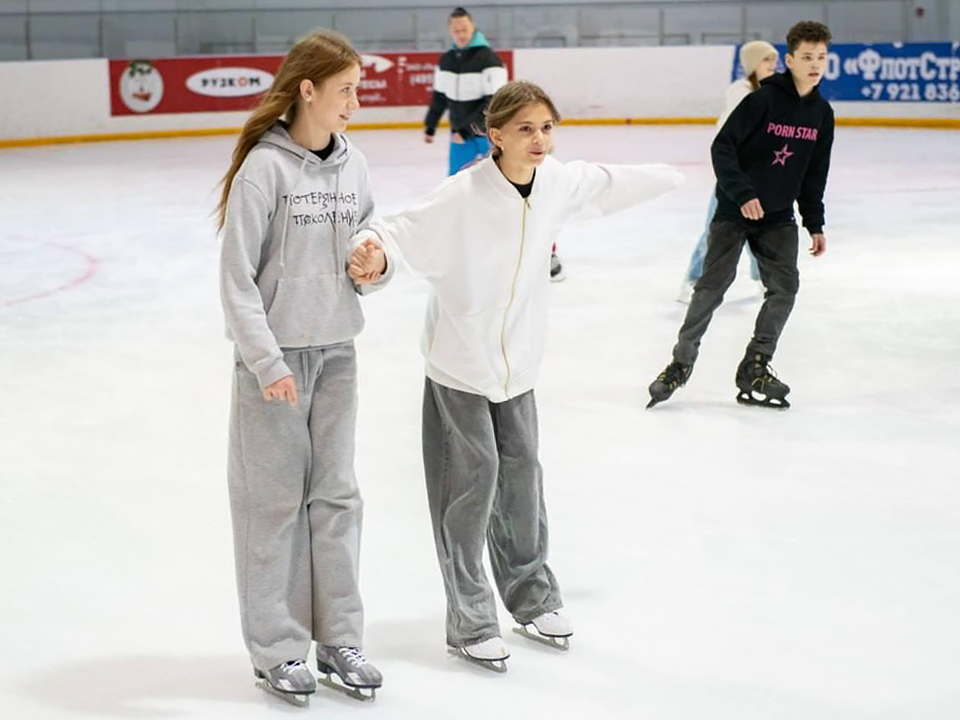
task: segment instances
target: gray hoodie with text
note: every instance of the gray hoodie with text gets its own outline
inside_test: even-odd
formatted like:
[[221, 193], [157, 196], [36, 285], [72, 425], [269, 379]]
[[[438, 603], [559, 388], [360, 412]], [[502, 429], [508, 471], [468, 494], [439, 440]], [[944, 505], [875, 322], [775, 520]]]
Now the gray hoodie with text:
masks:
[[[293, 141], [282, 122], [275, 124], [248, 154], [231, 185], [223, 234], [220, 269], [220, 285], [228, 338], [236, 343], [241, 358], [263, 388], [290, 374], [280, 349], [326, 346], [351, 340], [362, 330], [364, 322], [356, 287], [347, 274], [351, 237], [368, 225], [374, 211], [366, 159], [344, 136], [336, 133], [334, 151], [325, 161]], [[389, 281], [394, 271], [393, 265], [377, 284], [365, 286], [364, 291], [377, 290]]]

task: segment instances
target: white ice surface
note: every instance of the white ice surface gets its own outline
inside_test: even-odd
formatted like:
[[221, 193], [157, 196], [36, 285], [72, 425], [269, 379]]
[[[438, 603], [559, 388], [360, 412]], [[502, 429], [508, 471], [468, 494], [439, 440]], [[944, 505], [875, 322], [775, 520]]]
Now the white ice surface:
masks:
[[[712, 189], [708, 127], [560, 128], [557, 156], [602, 161], [675, 163], [688, 177], [681, 190], [631, 212], [569, 229], [559, 240], [569, 280], [554, 287], [549, 343], [538, 393], [553, 566], [577, 632], [566, 655], [515, 636], [501, 607], [501, 623], [513, 652], [508, 673], [498, 677], [445, 654], [442, 591], [429, 526], [419, 453], [423, 287], [407, 277], [364, 302], [369, 325], [358, 341], [361, 368], [358, 472], [366, 502], [362, 579], [367, 615], [366, 651], [387, 679], [372, 706], [321, 690], [304, 718], [639, 718], [651, 720], [956, 720], [960, 706], [960, 135], [949, 131], [838, 129], [827, 200], [827, 255], [801, 258], [802, 288], [774, 365], [793, 391], [787, 413], [737, 407], [733, 377], [758, 308], [747, 279], [739, 278], [708, 332], [693, 379], [670, 402], [645, 412], [646, 387], [667, 361], [685, 308], [674, 301]], [[298, 712], [256, 690], [239, 633], [225, 467], [231, 348], [223, 338], [217, 287], [218, 246], [209, 216], [234, 137], [0, 150], [0, 717], [18, 720], [76, 718], [270, 718]], [[363, 132], [352, 137], [368, 155], [380, 210], [400, 209], [443, 180], [446, 147], [423, 145], [418, 132]]]

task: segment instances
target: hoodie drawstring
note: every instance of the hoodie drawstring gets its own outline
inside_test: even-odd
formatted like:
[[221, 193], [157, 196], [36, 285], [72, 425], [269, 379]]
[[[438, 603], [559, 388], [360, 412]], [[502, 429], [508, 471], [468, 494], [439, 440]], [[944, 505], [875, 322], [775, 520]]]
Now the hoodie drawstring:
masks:
[[338, 165], [337, 170], [335, 186], [334, 209], [334, 220], [333, 224], [335, 248], [337, 267], [338, 283], [337, 281], [338, 294], [342, 292], [344, 276], [346, 272], [345, 261], [343, 250], [341, 246], [338, 225], [339, 202], [342, 165]]
[[284, 215], [284, 220], [282, 229], [279, 266], [281, 271], [281, 277], [285, 275], [284, 269], [285, 265], [285, 248], [289, 217], [292, 205], [292, 200], [294, 192], [302, 176], [308, 157], [305, 152], [297, 176], [287, 195], [287, 204]]

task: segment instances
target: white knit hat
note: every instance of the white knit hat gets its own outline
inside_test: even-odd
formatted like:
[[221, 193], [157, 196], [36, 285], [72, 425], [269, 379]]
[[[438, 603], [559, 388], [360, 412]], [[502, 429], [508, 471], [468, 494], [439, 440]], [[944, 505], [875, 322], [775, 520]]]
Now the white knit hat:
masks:
[[744, 71], [745, 76], [749, 76], [756, 71], [761, 61], [766, 57], [771, 54], [779, 56], [777, 49], [768, 42], [756, 40], [743, 44], [739, 51], [739, 55], [740, 63]]

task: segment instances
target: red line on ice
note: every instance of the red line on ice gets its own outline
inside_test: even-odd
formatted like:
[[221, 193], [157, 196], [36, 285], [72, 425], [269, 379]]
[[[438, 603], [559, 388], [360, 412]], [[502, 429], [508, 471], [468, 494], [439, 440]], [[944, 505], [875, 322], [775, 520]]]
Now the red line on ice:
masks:
[[80, 256], [85, 262], [85, 267], [82, 273], [71, 281], [57, 287], [30, 295], [3, 301], [0, 307], [8, 307], [48, 297], [74, 288], [91, 279], [99, 269], [99, 261], [94, 257], [83, 250], [65, 245], [47, 241], [39, 241], [40, 244], [66, 251]]

